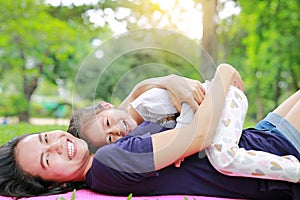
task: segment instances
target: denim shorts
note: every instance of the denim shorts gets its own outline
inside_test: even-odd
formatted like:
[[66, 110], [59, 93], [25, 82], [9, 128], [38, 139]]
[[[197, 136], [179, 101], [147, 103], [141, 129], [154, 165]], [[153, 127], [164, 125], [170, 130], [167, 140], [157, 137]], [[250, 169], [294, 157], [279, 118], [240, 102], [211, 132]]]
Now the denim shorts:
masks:
[[262, 120], [255, 126], [256, 129], [261, 130], [266, 130], [279, 135], [283, 136], [289, 140], [297, 150], [300, 154], [300, 132], [289, 122], [285, 119], [279, 115], [271, 112]]

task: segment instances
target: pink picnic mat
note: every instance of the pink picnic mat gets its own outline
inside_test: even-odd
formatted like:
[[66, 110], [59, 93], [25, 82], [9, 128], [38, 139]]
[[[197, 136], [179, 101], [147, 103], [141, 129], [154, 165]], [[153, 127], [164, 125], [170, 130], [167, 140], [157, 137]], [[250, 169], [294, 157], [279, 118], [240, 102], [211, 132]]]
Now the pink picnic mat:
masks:
[[[230, 200], [225, 198], [209, 197], [201, 196], [181, 195], [165, 195], [163, 196], [152, 196], [136, 197], [132, 196], [130, 200]], [[76, 192], [75, 200], [127, 200], [128, 197], [110, 196], [97, 193], [91, 191], [86, 189], [82, 189], [77, 191]], [[57, 200], [61, 200], [60, 196], [61, 197], [62, 197], [66, 200], [71, 200], [72, 192], [71, 192], [63, 194], [35, 197], [27, 198], [21, 198], [21, 200]], [[13, 198], [8, 197], [4, 197], [0, 196], [0, 200], [10, 200]]]

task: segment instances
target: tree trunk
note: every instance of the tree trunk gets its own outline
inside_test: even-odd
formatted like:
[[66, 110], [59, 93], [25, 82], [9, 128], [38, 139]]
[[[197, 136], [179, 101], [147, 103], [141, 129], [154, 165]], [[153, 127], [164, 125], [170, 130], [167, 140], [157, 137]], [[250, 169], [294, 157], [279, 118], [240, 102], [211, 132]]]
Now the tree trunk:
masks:
[[[22, 65], [23, 73], [22, 71], [23, 77], [23, 92], [25, 99], [28, 103], [27, 109], [19, 114], [18, 118], [20, 122], [29, 122], [30, 114], [29, 112], [30, 108], [31, 97], [38, 85], [38, 76], [34, 76], [31, 74], [26, 75], [26, 65], [25, 67], [26, 60], [25, 55], [23, 50], [21, 48], [20, 53], [20, 55], [23, 61], [23, 67]], [[41, 73], [43, 66], [42, 64], [41, 64], [37, 66], [39, 69], [39, 73]]]
[[203, 33], [202, 42], [200, 66], [200, 73], [204, 80], [213, 78], [213, 76], [215, 72], [217, 60], [217, 35], [216, 30], [217, 26], [216, 21], [217, 13], [216, 8], [217, 4], [217, 0], [202, 0], [203, 12]]
[[30, 115], [28, 110], [21, 112], [18, 117], [19, 122], [27, 122], [28, 124], [29, 120], [29, 117]]
[[28, 79], [24, 74], [23, 79], [23, 91], [25, 98], [28, 103], [28, 109], [20, 113], [19, 117], [18, 117], [20, 122], [29, 122], [30, 114], [29, 112], [30, 108], [30, 104], [32, 95], [37, 87], [38, 85], [38, 77], [30, 77], [31, 80], [28, 80]]

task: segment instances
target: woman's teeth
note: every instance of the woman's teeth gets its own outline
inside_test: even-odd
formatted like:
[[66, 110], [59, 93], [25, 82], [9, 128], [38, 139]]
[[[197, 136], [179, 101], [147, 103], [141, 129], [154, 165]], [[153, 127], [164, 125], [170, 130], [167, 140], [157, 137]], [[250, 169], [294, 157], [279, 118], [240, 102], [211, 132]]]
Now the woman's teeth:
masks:
[[74, 152], [74, 144], [72, 142], [68, 141], [67, 140], [67, 145], [68, 153], [67, 151], [68, 155], [68, 159], [71, 160], [72, 160]]

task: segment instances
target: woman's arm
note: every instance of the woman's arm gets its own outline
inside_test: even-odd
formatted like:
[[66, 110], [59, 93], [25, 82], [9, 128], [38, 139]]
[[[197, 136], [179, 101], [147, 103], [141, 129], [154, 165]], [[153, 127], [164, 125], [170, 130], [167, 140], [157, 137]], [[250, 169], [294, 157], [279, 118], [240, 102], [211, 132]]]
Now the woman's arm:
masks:
[[243, 83], [239, 74], [233, 67], [227, 64], [222, 64], [218, 66], [210, 88], [207, 92], [203, 101], [196, 112], [191, 124], [183, 128], [166, 131], [152, 136], [155, 169], [160, 169], [173, 163], [177, 160], [193, 154], [207, 147], [212, 141], [224, 107], [225, 98], [229, 87], [232, 83], [236, 86], [243, 90]]
[[195, 111], [204, 98], [205, 90], [199, 81], [187, 78], [172, 74], [167, 76], [147, 79], [137, 84], [132, 91], [120, 105], [119, 108], [126, 109], [130, 102], [131, 102], [144, 92], [155, 87], [160, 88], [167, 89], [170, 95], [173, 104], [178, 111], [182, 110], [181, 109], [181, 104], [185, 102], [189, 104], [193, 109]]

